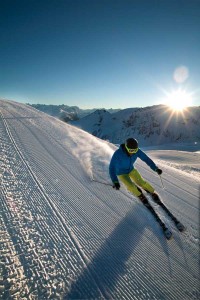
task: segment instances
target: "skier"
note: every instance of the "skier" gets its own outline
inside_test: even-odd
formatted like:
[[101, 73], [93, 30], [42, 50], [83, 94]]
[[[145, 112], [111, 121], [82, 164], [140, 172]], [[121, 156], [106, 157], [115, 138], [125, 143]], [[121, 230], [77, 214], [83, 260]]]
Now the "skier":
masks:
[[162, 171], [138, 146], [138, 141], [133, 138], [128, 138], [125, 143], [120, 145], [119, 149], [116, 150], [113, 155], [110, 162], [109, 169], [110, 176], [113, 183], [113, 188], [120, 190], [120, 185], [119, 181], [121, 181], [131, 193], [140, 199], [145, 206], [149, 209], [163, 229], [165, 236], [169, 239], [172, 234], [165, 225], [159, 217], [153, 208], [148, 201], [142, 190], [142, 189], [151, 195], [152, 199], [163, 208], [172, 219], [175, 223], [177, 227], [180, 231], [184, 231], [184, 226], [177, 220], [160, 199], [154, 188], [152, 187], [150, 183], [144, 180], [138, 171], [134, 166], [135, 161], [139, 158], [143, 161], [154, 171], [159, 175], [161, 175]]
[[113, 187], [118, 190], [120, 187], [119, 179], [131, 193], [139, 198], [143, 202], [146, 198], [142, 191], [138, 186], [142, 188], [148, 193], [150, 193], [153, 199], [158, 197], [158, 196], [153, 187], [146, 181], [142, 177], [138, 171], [134, 166], [135, 161], [139, 158], [145, 162], [152, 170], [156, 172], [160, 175], [162, 174], [162, 170], [158, 168], [154, 162], [138, 147], [138, 142], [135, 138], [130, 138], [126, 140], [125, 144], [121, 144], [118, 150], [116, 150], [112, 157], [109, 168], [110, 176], [113, 183]]

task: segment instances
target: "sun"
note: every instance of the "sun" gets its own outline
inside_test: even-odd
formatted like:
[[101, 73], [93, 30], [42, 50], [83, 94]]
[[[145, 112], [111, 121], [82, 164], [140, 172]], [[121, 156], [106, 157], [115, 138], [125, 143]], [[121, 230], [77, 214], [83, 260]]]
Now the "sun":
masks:
[[184, 109], [192, 104], [192, 98], [190, 94], [183, 90], [179, 89], [179, 90], [173, 92], [167, 95], [166, 101], [166, 105], [167, 105], [173, 110], [179, 112], [183, 111]]

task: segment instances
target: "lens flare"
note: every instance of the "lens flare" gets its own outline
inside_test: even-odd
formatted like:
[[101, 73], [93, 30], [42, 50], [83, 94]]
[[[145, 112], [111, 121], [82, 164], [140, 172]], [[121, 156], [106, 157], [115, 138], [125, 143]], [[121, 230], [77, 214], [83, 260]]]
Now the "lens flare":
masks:
[[191, 95], [186, 92], [186, 91], [180, 89], [176, 91], [175, 91], [168, 95], [165, 102], [166, 102], [166, 106], [167, 105], [173, 109], [173, 110], [178, 111], [182, 111], [187, 107], [191, 105], [192, 105], [192, 99]]
[[174, 72], [173, 76], [174, 80], [178, 83], [182, 83], [187, 80], [187, 79], [189, 76], [189, 71], [187, 67], [185, 66], [179, 66], [181, 67], [177, 67]]

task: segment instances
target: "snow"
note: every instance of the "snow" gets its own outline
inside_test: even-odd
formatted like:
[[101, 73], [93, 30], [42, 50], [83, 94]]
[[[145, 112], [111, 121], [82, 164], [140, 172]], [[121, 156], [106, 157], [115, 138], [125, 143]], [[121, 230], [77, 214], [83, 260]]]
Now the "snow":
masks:
[[0, 100], [0, 176], [1, 188], [0, 192], [1, 210], [0, 224], [1, 236], [0, 292], [3, 299], [164, 299], [199, 299], [199, 234], [200, 156], [199, 149], [185, 151], [161, 149], [146, 149], [148, 153], [163, 170], [162, 183], [159, 176], [141, 161], [137, 161], [137, 167], [145, 179], [152, 183], [166, 205], [187, 228], [185, 232], [180, 233], [166, 214], [150, 200], [154, 207], [173, 233], [173, 239], [168, 242], [164, 237], [161, 228], [147, 209], [122, 187], [119, 191], [113, 190], [108, 174], [108, 166], [112, 153], [117, 147], [109, 142], [103, 141], [77, 128], [65, 123], [23, 104]]

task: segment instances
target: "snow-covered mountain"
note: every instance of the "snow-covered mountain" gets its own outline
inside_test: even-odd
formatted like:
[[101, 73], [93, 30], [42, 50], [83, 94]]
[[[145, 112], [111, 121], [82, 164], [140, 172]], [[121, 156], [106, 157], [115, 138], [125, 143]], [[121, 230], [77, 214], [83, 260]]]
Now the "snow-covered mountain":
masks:
[[[76, 106], [60, 105], [54, 105], [36, 104], [31, 104], [31, 106], [39, 110], [57, 118], [65, 122], [68, 122], [73, 120], [77, 120], [86, 116], [92, 113], [97, 110], [95, 108], [91, 109], [80, 109], [80, 108]], [[109, 109], [108, 112], [113, 113], [119, 111], [119, 109]]]
[[105, 110], [98, 110], [87, 116], [79, 120], [71, 122], [70, 123], [100, 138], [111, 142], [117, 144], [124, 142], [128, 137], [132, 136], [138, 139], [141, 146], [160, 145], [168, 143], [181, 143], [183, 142], [200, 143], [200, 107], [190, 107], [182, 113], [173, 113], [170, 109], [163, 105], [157, 105], [159, 106], [154, 106], [142, 108], [130, 108], [111, 114]]
[[122, 187], [118, 192], [112, 188], [108, 174], [108, 165], [116, 146], [95, 137], [90, 134], [36, 110], [29, 106], [9, 101], [0, 101], [0, 237], [1, 241], [0, 248], [0, 299], [35, 299], [39, 300], [54, 299], [76, 299], [175, 300], [200, 299], [199, 284], [199, 205], [200, 153], [175, 151], [151, 151], [147, 152], [163, 170], [162, 182], [157, 174], [139, 160], [136, 165], [144, 177], [153, 184], [166, 205], [186, 227], [186, 231], [182, 233], [178, 232], [175, 226], [166, 214], [149, 199], [160, 216], [173, 233], [173, 240], [166, 240], [159, 225], [149, 211], [134, 197]]

